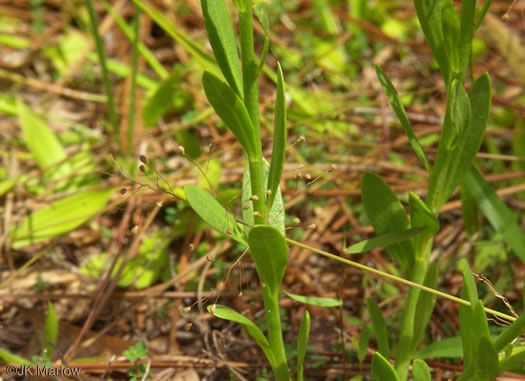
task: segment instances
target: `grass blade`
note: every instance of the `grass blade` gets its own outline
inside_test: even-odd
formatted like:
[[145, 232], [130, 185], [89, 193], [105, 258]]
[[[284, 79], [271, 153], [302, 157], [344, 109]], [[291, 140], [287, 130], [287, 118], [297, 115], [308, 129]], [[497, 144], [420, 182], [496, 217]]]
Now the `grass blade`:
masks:
[[373, 249], [389, 247], [396, 244], [406, 241], [424, 231], [428, 229], [425, 227], [418, 227], [405, 230], [397, 231], [389, 233], [356, 243], [349, 247], [345, 249], [347, 254], [356, 254], [365, 252], [373, 250]]
[[377, 351], [372, 358], [372, 369], [371, 373], [372, 377], [372, 381], [383, 381], [387, 380], [392, 381], [399, 381], [399, 377], [394, 369], [387, 359], [386, 359]]
[[284, 293], [291, 298], [301, 303], [308, 304], [315, 306], [328, 308], [331, 307], [338, 307], [342, 305], [342, 301], [341, 299], [325, 297], [312, 297], [293, 294], [283, 290]]
[[303, 381], [304, 377], [304, 360], [307, 348], [308, 341], [310, 328], [310, 315], [308, 311], [305, 311], [305, 313], [299, 329], [298, 339], [297, 344], [297, 381]]
[[388, 336], [387, 329], [382, 313], [379, 307], [375, 301], [371, 298], [367, 298], [366, 302], [368, 311], [369, 312], [377, 343], [379, 352], [387, 359], [390, 355], [390, 348]]
[[275, 104], [274, 135], [273, 138], [272, 157], [269, 172], [267, 189], [271, 192], [267, 200], [268, 204], [268, 208], [270, 210], [277, 195], [284, 166], [286, 150], [286, 100], [283, 75], [280, 64], [278, 62], [278, 75], [277, 94]]

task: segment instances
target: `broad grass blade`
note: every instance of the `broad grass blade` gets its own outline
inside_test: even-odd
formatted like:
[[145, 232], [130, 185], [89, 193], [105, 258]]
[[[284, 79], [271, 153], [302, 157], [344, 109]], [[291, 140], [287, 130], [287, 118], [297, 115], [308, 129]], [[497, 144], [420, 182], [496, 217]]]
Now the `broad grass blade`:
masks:
[[498, 353], [495, 349], [491, 340], [489, 337], [484, 336], [480, 338], [477, 350], [477, 355], [476, 359], [477, 365], [476, 370], [480, 380], [495, 380], [499, 373], [499, 366]]
[[87, 221], [104, 207], [116, 189], [110, 189], [82, 192], [54, 202], [48, 206], [36, 211], [25, 217], [21, 224], [21, 228], [15, 227], [11, 230], [11, 235], [10, 239], [13, 248], [18, 249], [53, 238], [70, 231], [81, 225]]

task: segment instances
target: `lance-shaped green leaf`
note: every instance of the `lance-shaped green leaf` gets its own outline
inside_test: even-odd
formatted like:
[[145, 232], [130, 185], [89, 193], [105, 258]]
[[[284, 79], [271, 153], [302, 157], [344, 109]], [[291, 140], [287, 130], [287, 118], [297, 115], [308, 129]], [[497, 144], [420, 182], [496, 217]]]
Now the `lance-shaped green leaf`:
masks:
[[[366, 172], [363, 178], [361, 186], [362, 197], [366, 212], [376, 234], [382, 235], [409, 228], [409, 221], [402, 205], [388, 185], [378, 176], [372, 173]], [[393, 245], [387, 248], [388, 253], [393, 256], [400, 266], [406, 275], [409, 271], [414, 261], [414, 251], [412, 245], [409, 241], [404, 241]]]
[[267, 287], [273, 297], [277, 297], [280, 289], [280, 285], [285, 272], [288, 260], [288, 248], [285, 240], [282, 234], [274, 227], [262, 225], [258, 225], [251, 229], [249, 235], [248, 239], [250, 251], [254, 260], [259, 277], [263, 283], [263, 287]]
[[515, 217], [486, 180], [484, 179], [482, 175], [473, 165], [470, 170], [463, 178], [462, 183], [467, 188], [479, 207], [495, 230], [502, 235], [511, 249], [525, 262], [525, 235], [519, 226]]
[[283, 73], [280, 65], [278, 62], [278, 73], [277, 94], [275, 104], [274, 131], [271, 163], [268, 178], [268, 185], [267, 189], [271, 192], [267, 200], [269, 208], [271, 208], [278, 193], [279, 186], [284, 166], [286, 147], [286, 102]]
[[213, 314], [213, 315], [222, 319], [236, 322], [242, 325], [247, 332], [255, 341], [263, 351], [271, 364], [273, 365], [274, 359], [273, 353], [269, 345], [268, 341], [264, 335], [261, 331], [253, 322], [243, 315], [228, 307], [223, 305], [209, 305], [207, 308], [209, 312]]
[[499, 364], [497, 351], [496, 351], [490, 338], [484, 336], [480, 338], [477, 350], [476, 362], [477, 364], [476, 371], [481, 380], [486, 380], [488, 381], [495, 380], [499, 373], [498, 368]]
[[305, 311], [305, 313], [299, 329], [297, 344], [297, 381], [303, 381], [304, 377], [304, 360], [307, 348], [308, 341], [310, 328], [310, 315], [308, 311]]
[[387, 380], [392, 381], [399, 381], [399, 377], [395, 370], [392, 366], [387, 359], [386, 359], [377, 351], [372, 358], [372, 369], [371, 371], [372, 381], [383, 381]]
[[26, 365], [29, 366], [33, 364], [30, 361], [26, 359], [11, 353], [8, 351], [2, 348], [0, 348], [0, 359], [9, 364]]
[[[242, 210], [243, 222], [249, 225], [254, 225], [254, 211], [252, 198], [251, 176], [249, 164], [246, 164], [244, 174], [243, 172], [242, 201], [243, 208]], [[284, 205], [280, 188], [277, 188], [276, 197], [270, 210], [268, 217], [268, 224], [277, 228], [283, 234], [285, 234], [285, 214]], [[264, 159], [264, 165], [265, 184], [268, 184], [268, 178], [270, 165]], [[248, 236], [250, 229], [247, 225], [244, 229], [246, 237]]]
[[45, 322], [44, 329], [44, 347], [46, 350], [46, 354], [51, 358], [55, 348], [58, 336], [58, 330], [59, 328], [57, 316], [52, 304], [48, 300], [48, 310]]
[[456, 336], [454, 337], [446, 338], [442, 340], [434, 342], [423, 348], [414, 353], [413, 357], [421, 359], [434, 358], [461, 358], [463, 355], [462, 341], [461, 336]]
[[426, 227], [419, 227], [410, 229], [392, 232], [366, 240], [356, 243], [345, 249], [347, 254], [356, 254], [366, 252], [374, 249], [381, 248], [385, 248], [406, 241], [415, 236], [416, 236], [426, 230]]
[[458, 44], [459, 68], [459, 72], [461, 76], [462, 83], [464, 81], [468, 68], [469, 62], [471, 55], [471, 49], [475, 28], [475, 24], [476, 0], [466, 0], [461, 2], [460, 19], [460, 34]]
[[184, 190], [187, 200], [194, 211], [207, 223], [213, 228], [219, 232], [231, 238], [247, 247], [248, 244], [244, 237], [244, 233], [242, 227], [238, 224], [233, 215], [226, 210], [213, 196], [206, 191], [194, 185], [185, 185]]
[[412, 228], [419, 228], [423, 227], [426, 228], [424, 231], [412, 238], [412, 242], [416, 257], [418, 258], [428, 252], [425, 248], [431, 238], [439, 232], [439, 223], [435, 215], [430, 210], [426, 204], [413, 192], [409, 192], [410, 219]]
[[496, 338], [494, 342], [494, 349], [498, 352], [502, 351], [505, 347], [514, 341], [518, 336], [522, 335], [525, 331], [525, 315], [523, 312], [511, 325], [506, 327]]
[[387, 330], [383, 315], [379, 307], [375, 301], [371, 298], [367, 298], [366, 302], [368, 311], [369, 312], [377, 343], [379, 352], [387, 359], [390, 355], [390, 348]]
[[426, 39], [438, 63], [441, 73], [446, 84], [449, 84], [450, 72], [449, 61], [443, 35], [442, 12], [442, 0], [415, 0], [414, 2], [418, 18]]
[[293, 294], [283, 290], [283, 292], [291, 298], [299, 302], [316, 306], [321, 307], [338, 307], [342, 305], [342, 300], [337, 298], [321, 297], [315, 297], [305, 296]]
[[[414, 326], [412, 346], [413, 350], [415, 351], [423, 339], [425, 330], [432, 315], [436, 298], [435, 294], [422, 291], [419, 294], [416, 307], [417, 312], [417, 317], [414, 321]], [[423, 285], [430, 288], [435, 289], [437, 286], [438, 273], [435, 263], [431, 263], [427, 271]]]
[[[491, 100], [491, 88], [489, 76], [485, 73], [476, 80], [471, 89], [469, 95], [471, 109], [469, 126], [461, 132], [459, 137], [452, 136], [452, 127], [444, 129], [437, 156], [429, 181], [428, 204], [434, 214], [438, 213], [455, 189], [463, 176], [467, 173], [481, 144], [489, 115]], [[450, 107], [445, 120], [445, 125], [450, 117]], [[456, 120], [462, 120], [460, 116], [456, 114]]]
[[17, 249], [50, 239], [74, 229], [87, 221], [104, 207], [109, 199], [116, 189], [109, 189], [85, 192], [76, 194], [54, 202], [47, 206], [32, 213], [23, 220], [20, 227], [15, 226], [11, 232], [11, 243], [13, 248]]
[[257, 148], [255, 130], [247, 110], [241, 98], [222, 80], [210, 72], [205, 71], [202, 78], [205, 92], [208, 100], [216, 112], [235, 136], [246, 152], [249, 158], [253, 160], [259, 159], [259, 150]]
[[237, 95], [242, 96], [242, 90], [243, 86], [236, 41], [233, 29], [232, 21], [230, 12], [224, 0], [200, 0], [209, 41], [218, 64], [227, 82]]
[[430, 369], [426, 363], [425, 362], [425, 361], [419, 359], [415, 359], [413, 362], [412, 373], [414, 381], [431, 381], [431, 374]]
[[384, 90], [388, 100], [404, 130], [410, 145], [418, 157], [423, 163], [426, 169], [430, 174], [431, 168], [428, 159], [422, 147], [414, 134], [412, 127], [407, 115], [404, 107], [400, 99], [398, 94], [390, 80], [379, 65], [375, 65], [376, 74]]

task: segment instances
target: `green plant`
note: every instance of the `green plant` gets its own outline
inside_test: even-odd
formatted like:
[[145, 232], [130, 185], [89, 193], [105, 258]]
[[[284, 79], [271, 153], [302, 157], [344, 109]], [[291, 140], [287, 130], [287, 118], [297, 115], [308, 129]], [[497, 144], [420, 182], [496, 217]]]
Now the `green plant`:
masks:
[[138, 343], [135, 345], [130, 347], [122, 353], [127, 357], [129, 361], [136, 364], [128, 370], [127, 374], [130, 378], [131, 381], [137, 381], [141, 380], [150, 379], [152, 376], [145, 364], [140, 362], [142, 360], [148, 357], [148, 350], [146, 346], [142, 343]]

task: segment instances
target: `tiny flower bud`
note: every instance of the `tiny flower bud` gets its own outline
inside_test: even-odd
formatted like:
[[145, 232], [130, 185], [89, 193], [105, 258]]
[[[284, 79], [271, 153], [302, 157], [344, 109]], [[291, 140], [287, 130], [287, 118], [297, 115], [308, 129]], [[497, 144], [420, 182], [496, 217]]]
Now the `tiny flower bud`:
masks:
[[299, 136], [298, 140], [296, 141], [300, 142], [304, 142], [305, 141], [305, 137], [303, 136]]
[[309, 181], [312, 179], [311, 175], [310, 174], [306, 174], [305, 177], [306, 180]]
[[252, 195], [250, 198], [250, 200], [255, 201], [259, 200], [259, 197], [256, 195]]
[[145, 172], [145, 168], [143, 164], [142, 163], [139, 167], [139, 170], [144, 173]]
[[147, 159], [144, 155], [140, 155], [139, 158], [142, 163], [147, 164]]
[[293, 219], [292, 222], [292, 223], [296, 225], [300, 224], [301, 220], [297, 217]]
[[156, 205], [159, 209], [160, 208], [163, 206], [163, 202], [162, 201], [158, 201], [157, 203], [156, 201]]
[[188, 306], [183, 309], [183, 313], [185, 313], [185, 314], [190, 312], [191, 311], [191, 307]]
[[266, 192], [266, 196], [269, 197], [270, 197], [272, 193], [271, 189], [268, 189]]
[[328, 170], [328, 172], [331, 172], [335, 170], [336, 169], [336, 165], [335, 164], [331, 164]]
[[316, 229], [316, 224], [311, 224], [307, 226], [307, 229]]
[[178, 148], [178, 152], [183, 155], [185, 154], [185, 148], [183, 146], [179, 146]]
[[243, 205], [243, 209], [246, 210], [248, 210], [250, 207], [251, 206], [247, 203]]
[[302, 163], [298, 165], [297, 169], [302, 169], [304, 166], [304, 164]]
[[228, 228], [226, 232], [227, 232], [228, 235], [231, 235], [233, 232], [231, 228]]
[[256, 210], [253, 214], [253, 216], [258, 217], [262, 215], [257, 211]]
[[137, 234], [138, 230], [138, 225], [135, 225], [131, 230], [132, 234]]
[[195, 249], [195, 247], [193, 243], [190, 243], [188, 247], [190, 253], [192, 253]]
[[127, 189], [126, 188], [122, 188], [120, 191], [121, 195], [124, 195], [127, 191]]
[[184, 331], [188, 331], [187, 332], [191, 330], [192, 326], [192, 323], [190, 322], [186, 324], [184, 329], [186, 330]]

